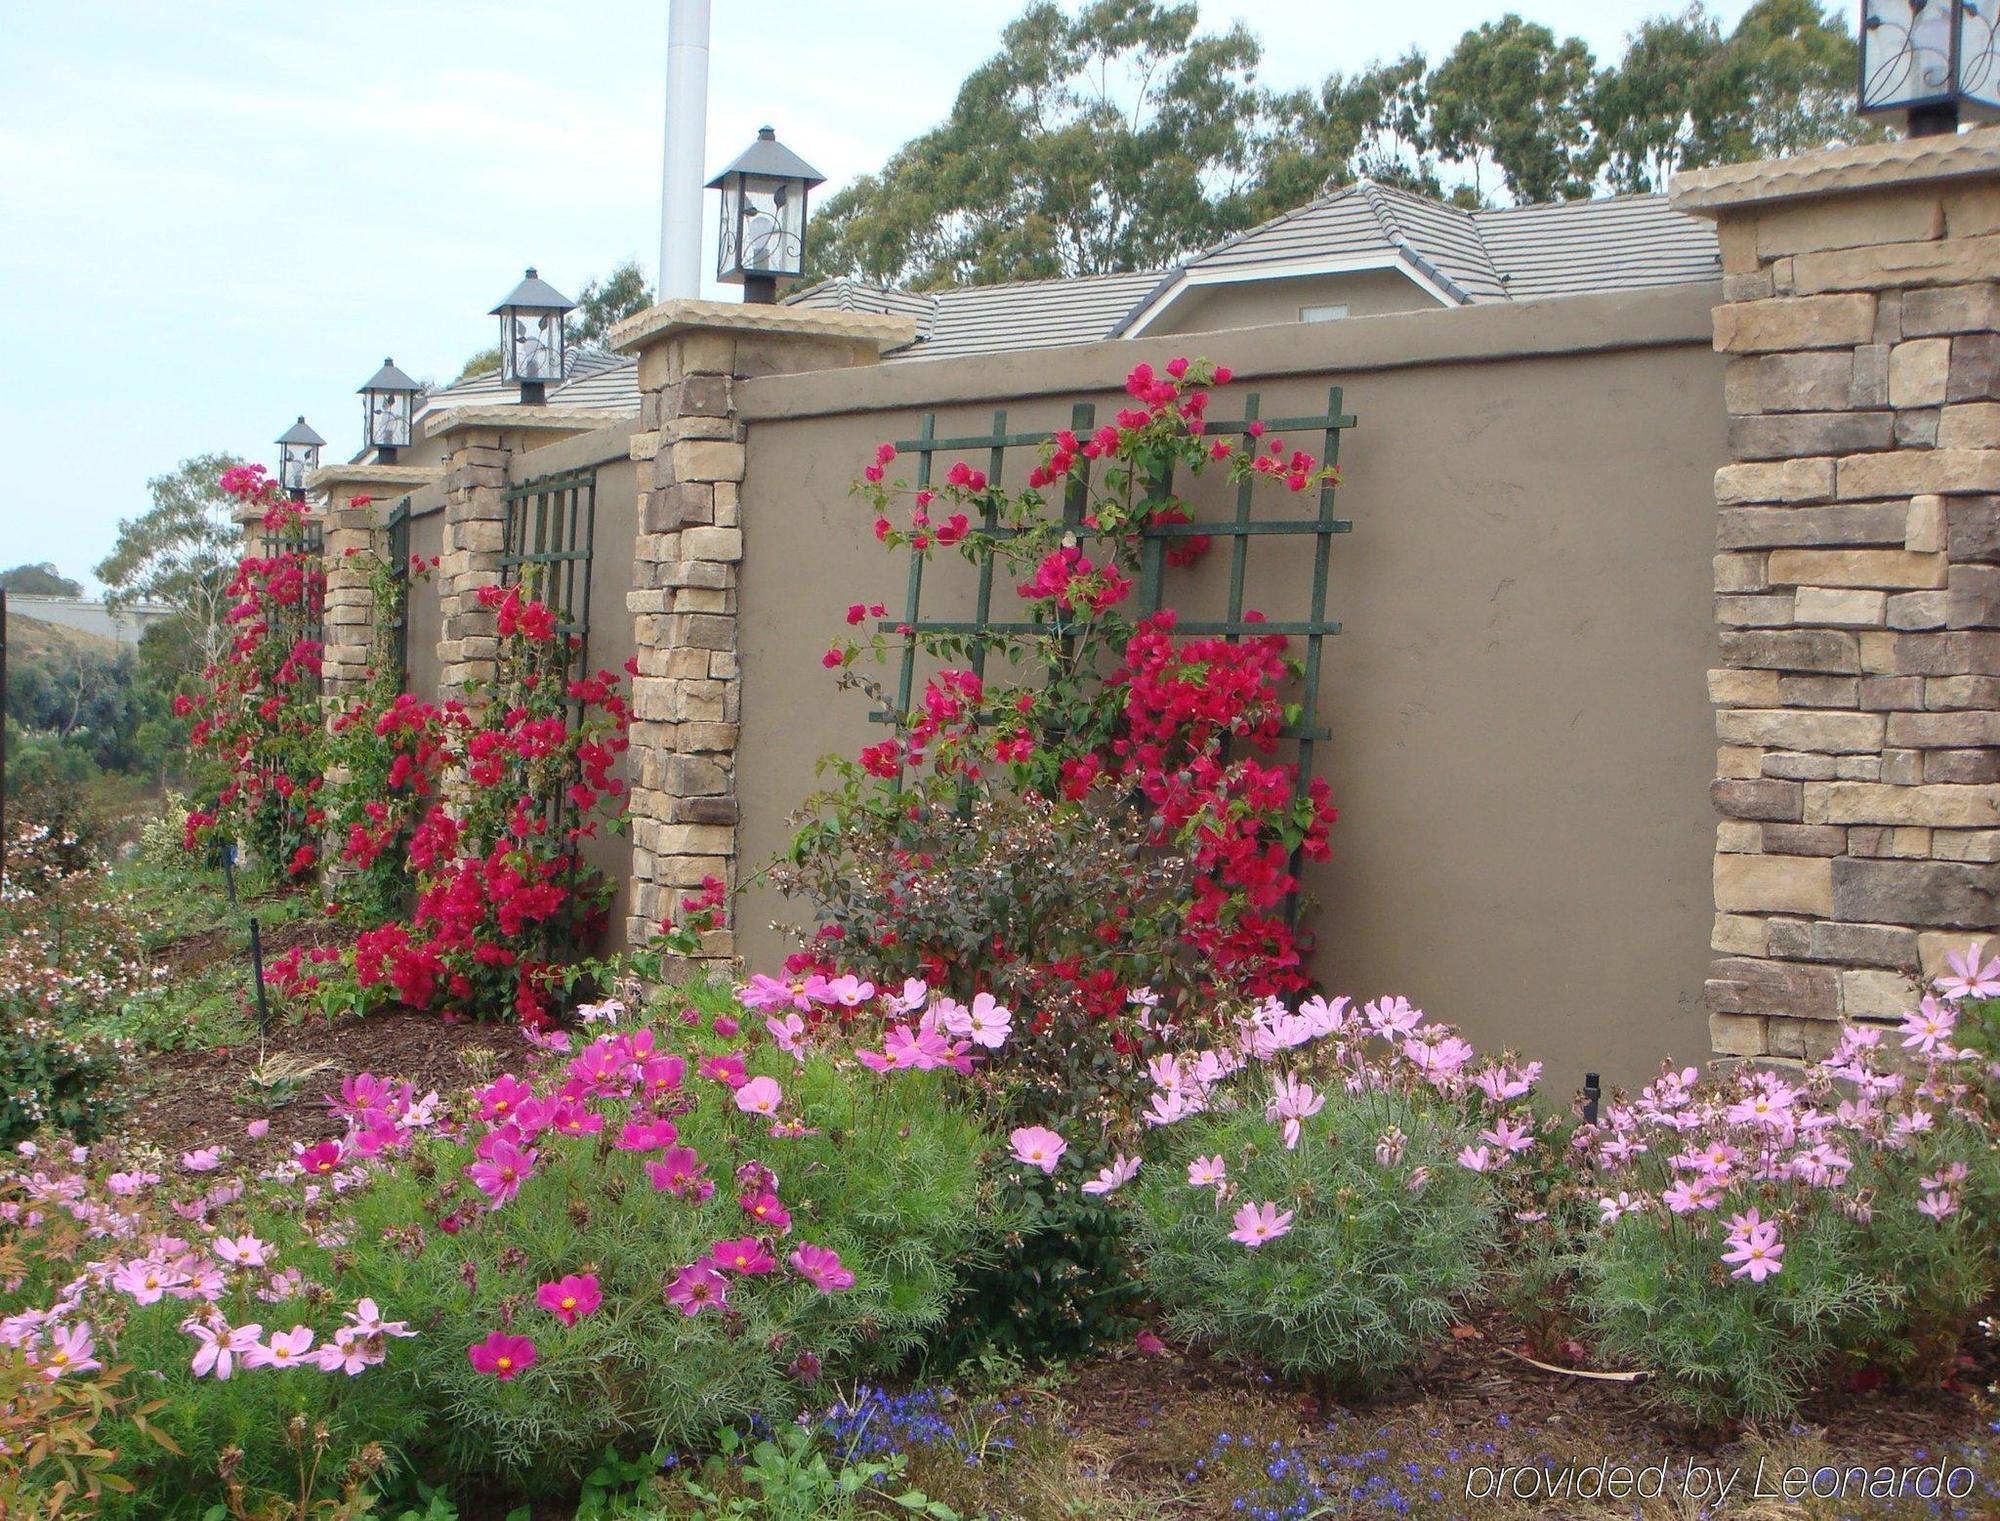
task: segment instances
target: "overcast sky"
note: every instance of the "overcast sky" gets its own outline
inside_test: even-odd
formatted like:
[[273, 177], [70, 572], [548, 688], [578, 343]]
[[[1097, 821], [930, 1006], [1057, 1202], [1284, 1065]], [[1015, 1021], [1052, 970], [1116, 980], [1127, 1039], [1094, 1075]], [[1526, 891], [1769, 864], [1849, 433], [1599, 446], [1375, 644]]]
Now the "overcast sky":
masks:
[[[530, 262], [567, 294], [627, 256], [656, 266], [667, 0], [426, 0], [271, 5], [268, 0], [0, 0], [0, 450], [8, 475], [0, 502], [0, 565], [49, 560], [80, 580], [111, 546], [117, 520], [146, 506], [145, 480], [190, 455], [220, 448], [268, 462], [271, 440], [302, 410], [342, 459], [359, 443], [359, 386], [387, 353], [418, 379], [450, 380], [468, 354], [493, 341], [487, 313]], [[714, 0], [707, 162], [718, 168], [768, 123], [837, 187], [943, 116], [964, 73], [991, 53], [1018, 0]], [[1305, 84], [1417, 46], [1437, 57], [1467, 29], [1508, 9], [1503, 0], [1202, 0], [1206, 25], [1242, 18], [1266, 42], [1265, 84]], [[1682, 0], [1520, 0], [1516, 8], [1615, 57], [1633, 24]], [[1749, 0], [1710, 0], [1727, 25]]]

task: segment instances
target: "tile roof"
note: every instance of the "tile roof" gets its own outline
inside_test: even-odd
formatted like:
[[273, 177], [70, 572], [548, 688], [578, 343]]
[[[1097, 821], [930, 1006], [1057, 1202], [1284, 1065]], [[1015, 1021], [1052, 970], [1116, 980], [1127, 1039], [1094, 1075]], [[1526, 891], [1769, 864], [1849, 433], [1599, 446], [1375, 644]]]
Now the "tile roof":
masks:
[[[1459, 305], [1705, 281], [1719, 277], [1719, 251], [1713, 224], [1671, 209], [1665, 196], [1646, 195], [1469, 211], [1392, 187], [1363, 180], [1235, 236], [1170, 270], [1018, 282], [915, 292], [844, 278], [827, 280], [788, 295], [787, 304], [906, 317], [918, 323], [918, 341], [884, 356], [891, 362], [1095, 343], [1122, 335], [1153, 304], [1185, 281], [1200, 284], [1316, 267], [1400, 267]], [[572, 380], [548, 391], [548, 406], [599, 409], [637, 406], [636, 364], [630, 356], [590, 348], [572, 356]], [[518, 393], [494, 372], [428, 393], [423, 412], [511, 402]]]

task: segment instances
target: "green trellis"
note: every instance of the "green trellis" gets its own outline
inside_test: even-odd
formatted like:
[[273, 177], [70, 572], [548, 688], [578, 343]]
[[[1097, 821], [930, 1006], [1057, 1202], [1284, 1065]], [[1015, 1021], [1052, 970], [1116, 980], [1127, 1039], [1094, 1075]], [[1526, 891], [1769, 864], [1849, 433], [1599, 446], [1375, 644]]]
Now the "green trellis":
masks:
[[505, 495], [504, 545], [500, 563], [502, 583], [530, 582], [535, 597], [555, 612], [558, 632], [578, 639], [571, 668], [587, 669], [591, 567], [594, 532], [596, 470], [582, 469], [541, 476], [510, 486]]
[[397, 673], [399, 690], [406, 690], [408, 683], [409, 598], [411, 574], [411, 496], [405, 495], [392, 508], [385, 521], [387, 548], [386, 578], [389, 584], [392, 604], [387, 621], [389, 656]]
[[[1146, 617], [1166, 606], [1167, 554], [1173, 541], [1199, 537], [1229, 541], [1229, 586], [1226, 618], [1176, 622], [1177, 633], [1238, 640], [1247, 635], [1282, 634], [1304, 640], [1303, 703], [1298, 720], [1279, 731], [1300, 744], [1298, 786], [1301, 792], [1312, 775], [1315, 743], [1331, 736], [1317, 712], [1324, 639], [1341, 630], [1326, 608], [1333, 536], [1351, 531], [1351, 522], [1335, 516], [1335, 485], [1330, 480], [1318, 488], [1314, 513], [1304, 517], [1257, 516], [1255, 481], [1236, 484], [1233, 516], [1224, 520], [1152, 525], [1142, 530], [1137, 608]], [[903, 617], [881, 622], [882, 632], [903, 634], [894, 708], [871, 715], [877, 723], [898, 724], [911, 709], [919, 650], [923, 635], [962, 635], [974, 638], [973, 669], [984, 677], [983, 636], [1048, 632], [1049, 624], [993, 617], [994, 558], [990, 550], [976, 555], [975, 611], [971, 620], [926, 619], [922, 615], [925, 557], [912, 550]], [[1312, 539], [1312, 584], [1304, 618], [1251, 621], [1243, 615], [1251, 543], [1273, 537], [1288, 543], [1301, 536]], [[995, 411], [988, 434], [939, 438], [934, 412], [923, 415], [917, 438], [895, 442], [896, 453], [916, 460], [915, 487], [930, 487], [937, 457], [985, 454], [988, 483], [1001, 486], [1010, 451], [1037, 451], [1056, 436], [1052, 431], [1009, 433], [1005, 409]], [[1355, 426], [1356, 418], [1344, 412], [1342, 387], [1329, 388], [1326, 411], [1317, 416], [1263, 419], [1264, 430], [1288, 435], [1317, 432], [1325, 464], [1338, 464], [1342, 432]], [[1080, 460], [1065, 489], [1062, 522], [1079, 540], [1102, 537], [1083, 525], [1092, 460]], [[1261, 399], [1254, 391], [1246, 397], [1243, 416], [1235, 421], [1208, 420], [1204, 436], [1243, 438], [1260, 419]], [[1079, 402], [1073, 408], [1069, 429], [1081, 438], [1095, 430], [1095, 406]], [[983, 510], [981, 527], [987, 544], [1010, 537], [990, 502]], [[1172, 495], [1171, 473], [1152, 483], [1146, 500], [1159, 501]]]

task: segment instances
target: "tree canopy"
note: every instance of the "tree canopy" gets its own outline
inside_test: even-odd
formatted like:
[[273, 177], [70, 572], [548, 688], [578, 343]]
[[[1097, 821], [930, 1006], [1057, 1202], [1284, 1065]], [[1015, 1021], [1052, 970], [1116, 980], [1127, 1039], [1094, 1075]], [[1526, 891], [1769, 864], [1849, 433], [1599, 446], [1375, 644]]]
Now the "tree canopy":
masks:
[[1257, 81], [1263, 48], [1244, 26], [1205, 32], [1194, 0], [1088, 0], [1075, 10], [1037, 0], [1003, 31], [1000, 49], [963, 82], [948, 117], [821, 205], [808, 240], [809, 272], [914, 288], [1158, 268], [1362, 176], [1470, 205], [1567, 199], [1608, 192], [1660, 190], [1676, 170], [1801, 150], [1875, 135], [1851, 113], [1857, 47], [1843, 14], [1812, 0], [1758, 0], [1728, 34], [1700, 0], [1640, 24], [1617, 62], [1601, 67], [1586, 43], [1511, 12], [1470, 31], [1434, 66], [1420, 51], [1326, 79], [1317, 87], [1270, 90]]
[[0, 572], [0, 589], [27, 595], [39, 595], [59, 597], [81, 597], [84, 589], [79, 582], [60, 574], [52, 561], [32, 564], [23, 564]]
[[233, 574], [240, 546], [240, 531], [232, 515], [233, 500], [220, 491], [220, 476], [244, 462], [231, 455], [211, 452], [183, 461], [175, 470], [147, 481], [152, 506], [133, 517], [121, 520], [113, 550], [94, 570], [107, 589], [107, 602], [114, 607], [142, 600], [173, 606], [195, 647], [212, 660], [222, 646], [225, 590]]

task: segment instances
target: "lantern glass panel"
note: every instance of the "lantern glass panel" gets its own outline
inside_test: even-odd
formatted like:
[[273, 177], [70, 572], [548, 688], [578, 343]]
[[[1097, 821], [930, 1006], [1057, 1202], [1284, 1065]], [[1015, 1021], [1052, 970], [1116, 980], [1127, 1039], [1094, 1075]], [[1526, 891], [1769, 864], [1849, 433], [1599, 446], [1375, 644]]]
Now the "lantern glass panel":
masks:
[[413, 397], [411, 393], [402, 391], [364, 392], [364, 430], [368, 445], [378, 448], [402, 448], [411, 444]]
[[500, 313], [503, 380], [510, 382], [559, 380], [563, 378], [565, 361], [562, 313], [553, 311], [511, 308]]
[[773, 275], [796, 275], [801, 272], [805, 198], [803, 186], [796, 180], [747, 175], [743, 177], [741, 235], [742, 265], [746, 272]]
[[2000, 0], [1968, 0], [1961, 12], [1957, 87], [1968, 103], [1978, 107], [1980, 116], [1991, 119], [2000, 112]]
[[280, 445], [279, 472], [279, 485], [286, 491], [304, 491], [307, 477], [317, 468], [319, 449], [315, 445], [285, 443]]
[[1863, 111], [1891, 109], [1949, 98], [1953, 92], [1954, 5], [1948, 0], [1865, 0], [1862, 34], [1862, 79], [1860, 107]]

